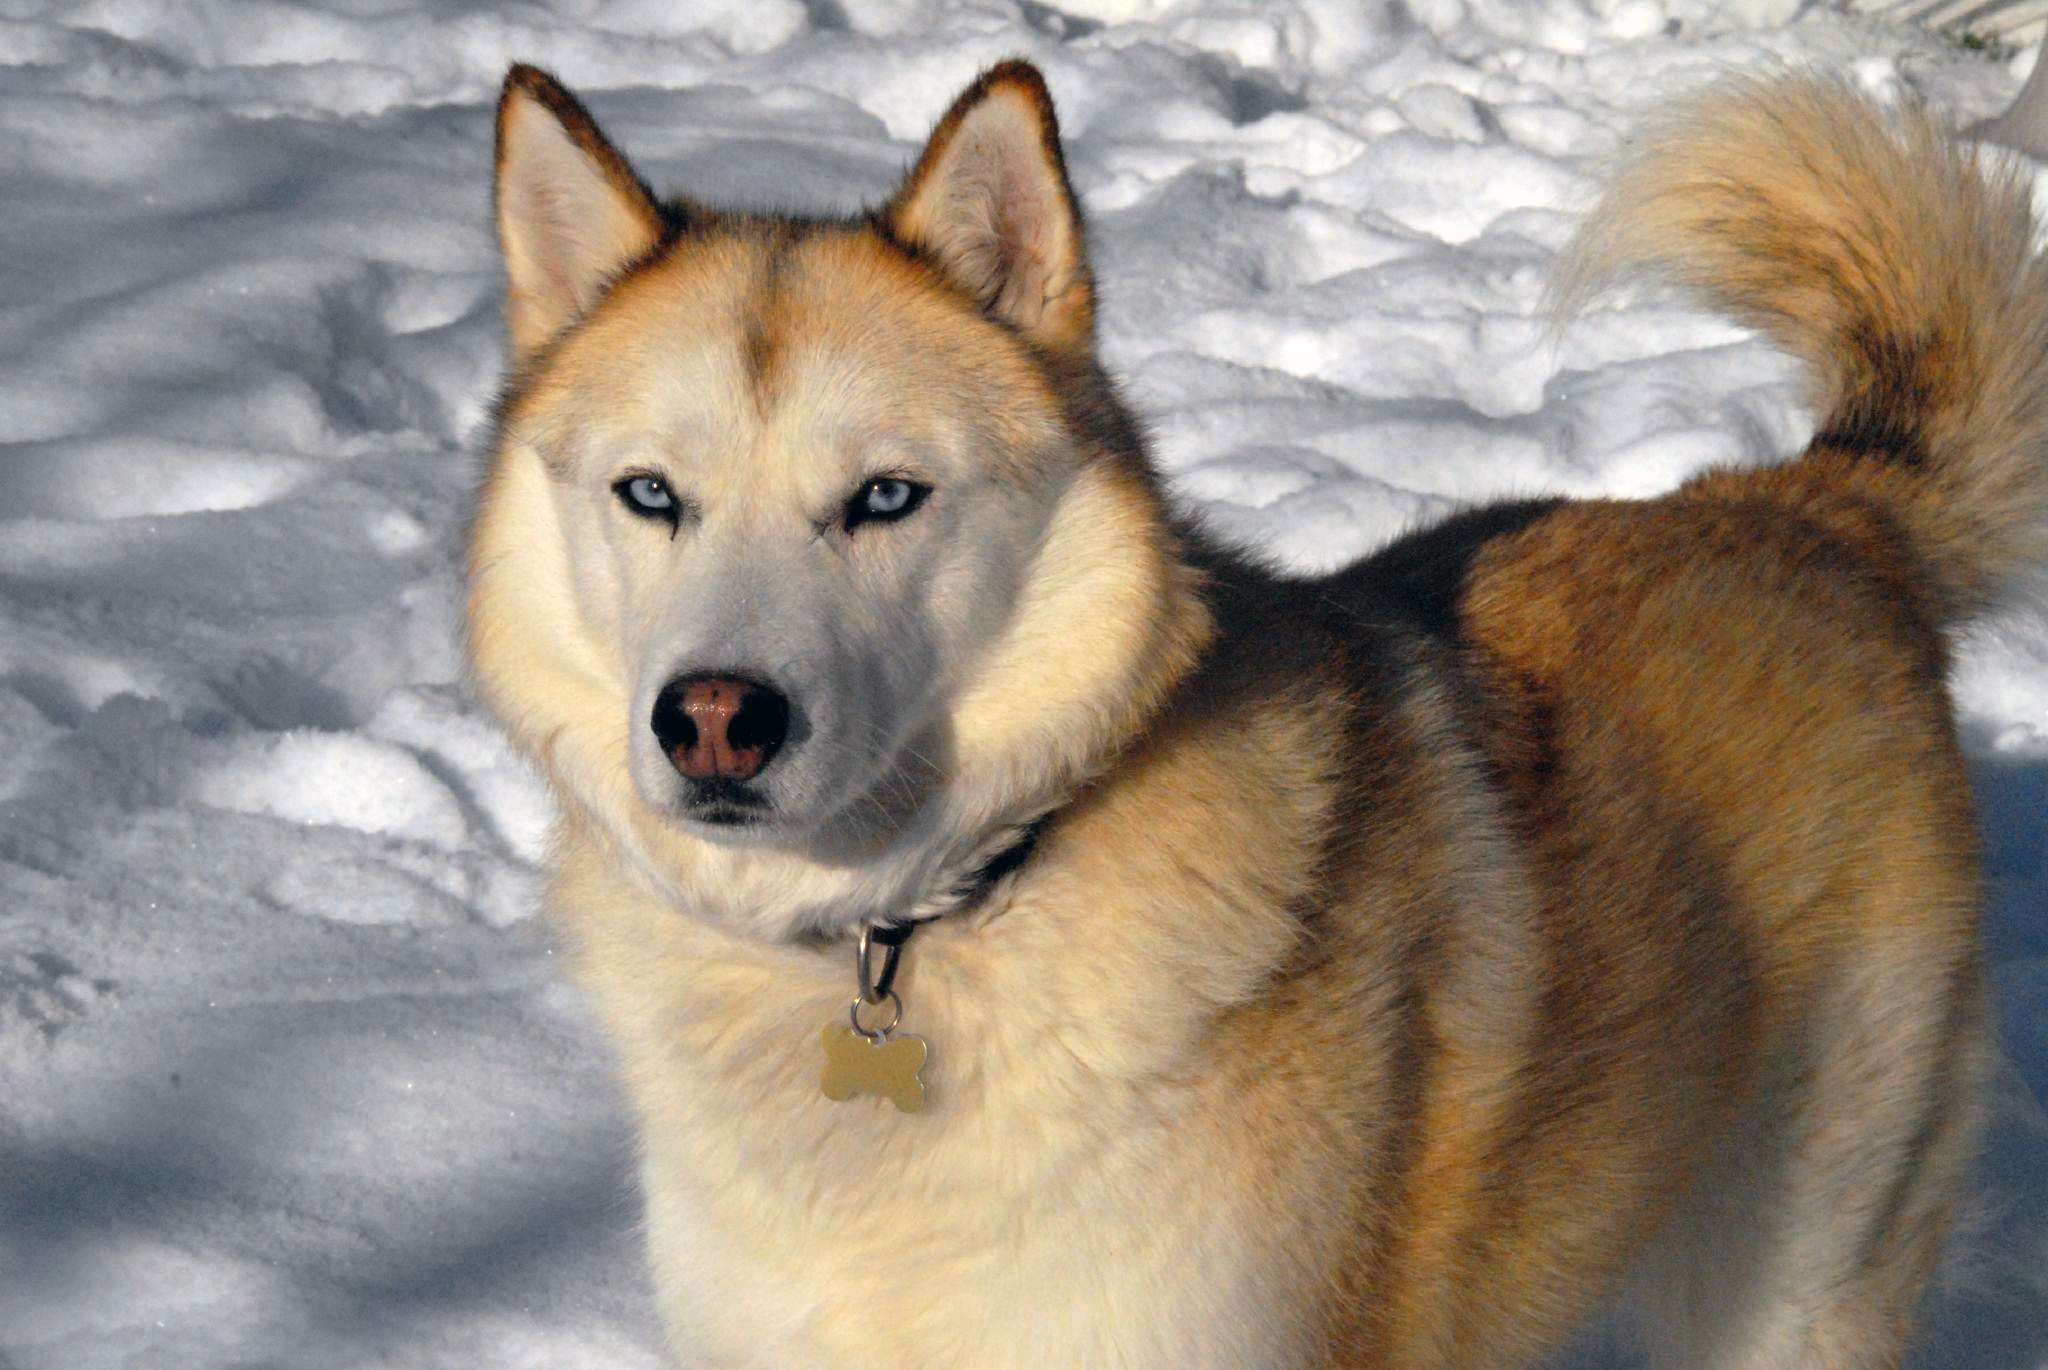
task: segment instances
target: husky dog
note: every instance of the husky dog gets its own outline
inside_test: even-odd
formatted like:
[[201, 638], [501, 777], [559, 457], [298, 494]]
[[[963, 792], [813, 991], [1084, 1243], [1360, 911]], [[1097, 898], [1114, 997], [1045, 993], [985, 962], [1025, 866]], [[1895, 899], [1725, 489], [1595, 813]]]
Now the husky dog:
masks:
[[1086, 241], [1041, 75], [1010, 61], [962, 93], [891, 200], [850, 220], [759, 214], [656, 199], [572, 96], [540, 70], [514, 67], [498, 107], [496, 189], [512, 366], [470, 553], [469, 635], [477, 685], [561, 798], [552, 899], [618, 1047], [642, 1139], [648, 1247], [661, 1311], [688, 1366], [876, 1369], [1524, 1366], [1624, 1297], [1652, 1364], [1687, 1369], [1896, 1367], [1970, 1157], [1986, 1048], [1973, 819], [1945, 680], [1951, 634], [2048, 552], [2048, 290], [2021, 186], [1985, 173], [1919, 115], [1880, 115], [1841, 87], [1806, 77], [1726, 87], [1685, 104], [1645, 138], [1567, 260], [1568, 290], [1630, 265], [1661, 267], [1805, 359], [1821, 423], [1806, 453], [1776, 469], [1710, 471], [1657, 501], [1518, 502], [1466, 512], [1323, 579], [1291, 578], [1217, 544], [1173, 509], [1096, 351]]

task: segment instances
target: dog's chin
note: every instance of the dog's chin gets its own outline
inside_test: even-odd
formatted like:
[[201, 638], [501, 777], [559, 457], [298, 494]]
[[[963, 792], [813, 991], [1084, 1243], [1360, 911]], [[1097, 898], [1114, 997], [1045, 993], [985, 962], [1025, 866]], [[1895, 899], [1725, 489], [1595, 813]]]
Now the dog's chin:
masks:
[[723, 844], [756, 845], [787, 832], [790, 818], [764, 788], [737, 781], [685, 782], [665, 809], [670, 818], [693, 836]]
[[680, 816], [684, 823], [709, 830], [714, 834], [728, 834], [734, 836], [744, 836], [748, 830], [775, 826], [771, 815], [756, 810], [713, 804], [687, 807]]
[[932, 786], [905, 783], [898, 769], [891, 769], [865, 787], [849, 786], [845, 775], [820, 775], [812, 772], [772, 773], [752, 781], [723, 778], [691, 781], [675, 773], [660, 757], [634, 767], [634, 787], [643, 811], [680, 836], [721, 848], [779, 848], [836, 866], [867, 865], [921, 827], [920, 815], [935, 795]]

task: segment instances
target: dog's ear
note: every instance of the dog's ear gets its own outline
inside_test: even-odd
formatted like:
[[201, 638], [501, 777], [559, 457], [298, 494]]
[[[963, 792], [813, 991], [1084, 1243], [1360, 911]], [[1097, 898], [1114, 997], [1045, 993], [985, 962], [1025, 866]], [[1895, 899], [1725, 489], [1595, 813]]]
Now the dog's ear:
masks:
[[664, 218], [652, 194], [574, 96], [542, 70], [519, 63], [508, 71], [496, 118], [495, 214], [507, 275], [506, 319], [513, 356], [523, 361], [588, 309], [615, 275], [660, 243]]
[[1027, 62], [1011, 60], [989, 70], [960, 96], [935, 129], [920, 158], [885, 211], [885, 220], [898, 239], [930, 256], [949, 279], [990, 312], [1042, 346], [1057, 351], [1089, 348], [1093, 338], [1093, 293], [1078, 209], [1065, 169], [1053, 106], [1042, 75]]

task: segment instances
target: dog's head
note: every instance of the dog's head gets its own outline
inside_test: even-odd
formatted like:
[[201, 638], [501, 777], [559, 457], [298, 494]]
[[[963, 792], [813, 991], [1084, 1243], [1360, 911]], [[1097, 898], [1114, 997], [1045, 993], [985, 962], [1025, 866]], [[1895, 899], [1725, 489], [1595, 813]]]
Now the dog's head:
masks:
[[496, 196], [513, 372], [471, 549], [470, 639], [477, 682], [516, 735], [542, 759], [571, 807], [603, 824], [677, 902], [773, 937], [899, 912], [985, 831], [1055, 799], [1150, 708], [1205, 631], [1131, 426], [1093, 357], [1093, 288], [1048, 95], [1035, 69], [1013, 62], [991, 70], [959, 97], [895, 196], [872, 216], [810, 220], [658, 203], [576, 100], [539, 70], [514, 68], [499, 104]]

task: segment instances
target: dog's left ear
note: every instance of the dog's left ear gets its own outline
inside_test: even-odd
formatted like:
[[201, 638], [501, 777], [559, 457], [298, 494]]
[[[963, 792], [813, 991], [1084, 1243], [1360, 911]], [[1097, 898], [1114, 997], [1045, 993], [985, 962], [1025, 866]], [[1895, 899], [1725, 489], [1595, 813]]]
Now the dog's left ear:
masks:
[[898, 238], [928, 254], [950, 280], [988, 311], [1052, 351], [1086, 350], [1093, 345], [1093, 294], [1078, 208], [1065, 170], [1051, 98], [1041, 74], [1028, 63], [1012, 59], [989, 70], [958, 98], [934, 131], [915, 167], [885, 210], [886, 223]]

